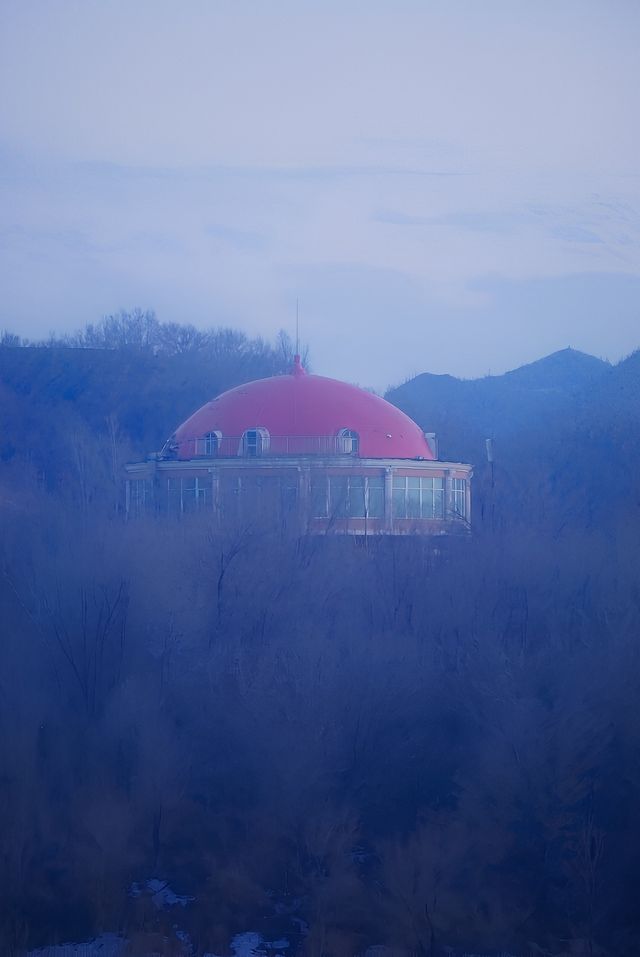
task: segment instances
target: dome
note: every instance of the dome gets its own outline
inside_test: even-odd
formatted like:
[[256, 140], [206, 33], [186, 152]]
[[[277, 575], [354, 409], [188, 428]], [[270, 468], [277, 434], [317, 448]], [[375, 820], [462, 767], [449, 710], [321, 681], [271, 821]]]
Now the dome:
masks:
[[[291, 374], [256, 380], [226, 391], [200, 408], [178, 428], [170, 443], [178, 459], [190, 459], [207, 451], [202, 444], [208, 436], [216, 435], [216, 447], [221, 455], [236, 455], [241, 447], [242, 436], [249, 431], [258, 431], [267, 438], [269, 454], [318, 454], [351, 451], [365, 458], [435, 459], [419, 426], [405, 414], [385, 400], [360, 388], [334, 379], [306, 373], [297, 358]], [[354, 446], [346, 448], [338, 444], [343, 436], [353, 437]]]

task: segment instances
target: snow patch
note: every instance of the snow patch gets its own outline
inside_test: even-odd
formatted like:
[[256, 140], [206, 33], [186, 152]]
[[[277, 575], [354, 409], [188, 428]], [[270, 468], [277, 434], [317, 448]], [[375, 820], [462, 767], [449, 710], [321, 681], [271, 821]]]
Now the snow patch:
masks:
[[162, 910], [177, 905], [184, 907], [189, 903], [195, 901], [196, 897], [185, 895], [178, 895], [172, 890], [167, 881], [156, 879], [151, 879], [141, 884], [138, 882], [133, 882], [129, 890], [129, 896], [137, 898], [146, 892], [150, 895], [154, 905], [158, 910]]
[[88, 942], [80, 943], [69, 943], [51, 946], [29, 951], [27, 957], [119, 957], [124, 954], [126, 940], [114, 934], [105, 934]]

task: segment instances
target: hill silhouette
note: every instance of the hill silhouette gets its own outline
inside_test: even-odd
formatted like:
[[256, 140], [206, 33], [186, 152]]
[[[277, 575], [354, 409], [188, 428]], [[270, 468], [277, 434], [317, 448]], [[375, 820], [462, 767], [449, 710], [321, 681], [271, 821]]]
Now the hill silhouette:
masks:
[[570, 414], [572, 410], [588, 400], [591, 392], [614, 374], [614, 368], [609, 363], [573, 349], [565, 349], [501, 375], [469, 380], [458, 379], [449, 375], [422, 374], [387, 392], [386, 397], [417, 421], [425, 429], [439, 434], [443, 457], [482, 457], [484, 437], [493, 437], [501, 443], [522, 430], [546, 430]]
[[157, 354], [148, 348], [103, 348], [77, 347], [63, 344], [0, 346], [0, 463], [35, 468], [49, 489], [55, 487], [75, 466], [75, 447], [105, 449], [105, 444], [117, 442], [125, 457], [140, 457], [161, 447], [171, 431], [200, 405], [218, 393], [248, 380], [285, 372], [291, 361], [286, 342], [274, 347], [260, 340], [251, 340], [230, 330], [220, 330], [213, 348], [209, 346], [173, 355]]
[[[475, 511], [486, 509], [492, 496], [509, 496], [514, 506], [509, 521], [529, 527], [545, 520], [558, 530], [570, 526], [610, 528], [614, 518], [639, 505], [640, 496], [634, 476], [640, 467], [640, 351], [614, 365], [573, 349], [565, 349], [499, 376], [464, 381], [450, 376], [421, 375], [388, 392], [386, 396], [425, 428], [439, 435], [441, 457], [473, 462]], [[494, 473], [487, 464], [485, 438], [494, 439]]]

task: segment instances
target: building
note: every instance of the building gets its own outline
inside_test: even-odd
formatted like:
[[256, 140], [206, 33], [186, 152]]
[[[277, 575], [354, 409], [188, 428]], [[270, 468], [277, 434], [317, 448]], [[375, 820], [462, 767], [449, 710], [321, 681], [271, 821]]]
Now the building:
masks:
[[435, 436], [423, 433], [414, 421], [382, 398], [347, 383], [307, 373], [297, 356], [290, 374], [253, 381], [223, 393], [200, 408], [178, 428], [160, 452], [126, 468], [126, 507], [128, 516], [151, 510], [176, 516], [195, 511], [208, 513], [222, 528], [236, 523], [286, 527], [298, 532], [374, 535], [438, 534], [467, 531], [471, 516], [470, 465], [438, 461]]

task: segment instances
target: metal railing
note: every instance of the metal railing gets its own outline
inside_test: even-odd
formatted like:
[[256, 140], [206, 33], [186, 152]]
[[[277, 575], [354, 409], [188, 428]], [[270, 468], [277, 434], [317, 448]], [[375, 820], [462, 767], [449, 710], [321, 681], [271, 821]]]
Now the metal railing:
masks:
[[204, 441], [201, 437], [180, 440], [180, 447], [190, 455], [200, 458], [215, 458], [281, 456], [320, 455], [358, 455], [358, 440], [351, 437], [335, 435], [319, 436], [301, 436], [297, 435], [275, 436], [258, 435], [257, 441], [252, 437], [251, 445], [248, 445], [246, 436], [224, 436], [215, 443], [215, 450], [209, 442], [208, 451]]

